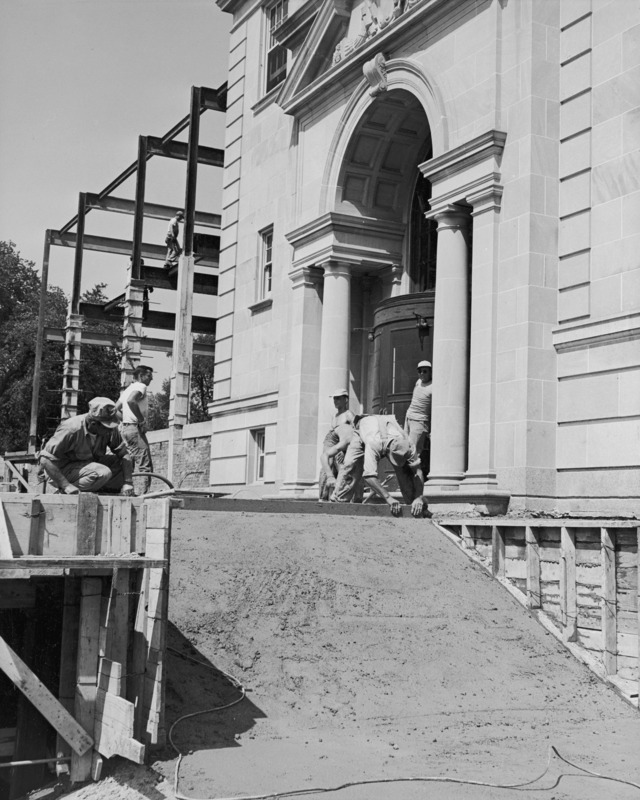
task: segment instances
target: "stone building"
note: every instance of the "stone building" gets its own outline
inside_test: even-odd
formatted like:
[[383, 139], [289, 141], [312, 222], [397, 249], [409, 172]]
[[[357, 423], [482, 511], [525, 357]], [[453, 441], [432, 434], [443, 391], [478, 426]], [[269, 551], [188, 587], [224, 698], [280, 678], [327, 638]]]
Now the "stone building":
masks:
[[331, 417], [330, 391], [346, 384], [354, 411], [386, 410], [403, 421], [420, 357], [433, 360], [434, 390], [430, 471], [426, 491], [431, 503], [503, 509], [622, 512], [637, 511], [640, 447], [640, 5], [631, 0], [415, 0], [217, 0], [234, 17], [230, 45], [225, 169], [210, 480], [220, 490], [297, 497], [315, 497], [319, 445]]

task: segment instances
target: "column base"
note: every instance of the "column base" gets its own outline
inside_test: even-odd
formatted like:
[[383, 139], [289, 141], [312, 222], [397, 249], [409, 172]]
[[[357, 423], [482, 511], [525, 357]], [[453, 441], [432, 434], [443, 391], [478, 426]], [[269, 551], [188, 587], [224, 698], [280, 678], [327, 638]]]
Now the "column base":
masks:
[[271, 495], [270, 497], [281, 499], [287, 498], [291, 499], [318, 500], [318, 485], [317, 481], [292, 481], [283, 483], [278, 490], [277, 494]]
[[428, 483], [424, 489], [424, 496], [427, 501], [429, 509], [433, 514], [448, 514], [471, 513], [492, 516], [506, 514], [511, 496], [508, 491], [500, 490], [496, 488], [490, 489], [483, 487], [472, 487], [461, 484], [457, 490], [450, 490], [444, 489], [440, 486], [432, 486]]
[[460, 490], [465, 491], [469, 490], [475, 492], [482, 491], [493, 492], [498, 489], [498, 483], [495, 472], [467, 472], [463, 480], [460, 485]]

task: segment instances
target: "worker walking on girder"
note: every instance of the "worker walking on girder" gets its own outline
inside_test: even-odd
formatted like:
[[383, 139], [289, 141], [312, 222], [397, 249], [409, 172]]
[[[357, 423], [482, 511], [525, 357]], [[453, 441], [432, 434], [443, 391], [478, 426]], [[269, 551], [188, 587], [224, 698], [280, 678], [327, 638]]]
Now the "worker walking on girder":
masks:
[[[148, 407], [147, 389], [153, 378], [153, 368], [140, 365], [133, 371], [134, 381], [125, 388], [121, 394], [116, 405], [122, 414], [121, 434], [127, 446], [129, 454], [135, 461], [138, 473], [153, 473], [153, 467], [150, 448], [146, 435], [147, 429]], [[151, 483], [151, 477], [144, 477], [143, 494], [148, 493]]]
[[165, 240], [168, 249], [165, 263], [165, 267], [170, 268], [178, 265], [178, 261], [182, 251], [178, 238], [179, 234], [179, 226], [184, 220], [184, 211], [178, 210], [170, 220]]

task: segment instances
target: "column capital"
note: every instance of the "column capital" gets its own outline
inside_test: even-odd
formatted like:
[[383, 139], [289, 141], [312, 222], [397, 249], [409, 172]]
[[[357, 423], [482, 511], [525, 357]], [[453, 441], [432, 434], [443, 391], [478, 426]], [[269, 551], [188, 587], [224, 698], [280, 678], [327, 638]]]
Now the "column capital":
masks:
[[328, 259], [316, 265], [323, 269], [325, 277], [328, 274], [339, 276], [351, 277], [352, 271], [352, 263], [348, 261], [344, 261], [336, 259]]
[[293, 285], [292, 288], [295, 289], [302, 287], [316, 287], [322, 280], [322, 270], [315, 267], [302, 266], [298, 267], [295, 267], [289, 271], [289, 277]]
[[468, 209], [453, 202], [448, 204], [437, 205], [430, 211], [425, 213], [425, 218], [436, 220], [438, 224], [438, 231], [449, 229], [458, 229], [465, 230], [469, 225], [469, 219], [470, 215]]

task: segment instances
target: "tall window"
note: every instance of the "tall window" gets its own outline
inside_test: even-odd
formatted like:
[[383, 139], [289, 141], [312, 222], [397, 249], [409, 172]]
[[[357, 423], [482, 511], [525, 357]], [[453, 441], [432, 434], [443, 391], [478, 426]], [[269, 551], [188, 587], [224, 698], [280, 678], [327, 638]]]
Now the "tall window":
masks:
[[260, 264], [259, 287], [259, 300], [267, 299], [271, 294], [272, 289], [273, 253], [273, 227], [261, 232], [261, 249]]
[[248, 476], [249, 482], [264, 481], [265, 477], [265, 428], [250, 430], [251, 438], [252, 453], [250, 453], [249, 474]]
[[286, 79], [287, 63], [287, 49], [278, 44], [273, 35], [273, 31], [287, 18], [288, 8], [288, 0], [278, 0], [266, 9], [268, 26], [266, 81], [266, 92], [270, 91]]

